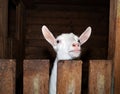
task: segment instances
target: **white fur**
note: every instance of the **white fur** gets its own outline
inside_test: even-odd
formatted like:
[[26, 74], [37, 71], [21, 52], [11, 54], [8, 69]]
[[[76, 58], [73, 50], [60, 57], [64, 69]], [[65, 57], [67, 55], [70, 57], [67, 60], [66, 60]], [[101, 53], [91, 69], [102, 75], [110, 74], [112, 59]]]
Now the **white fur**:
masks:
[[[57, 54], [56, 58], [54, 62], [51, 74], [50, 81], [49, 90], [49, 94], [57, 94], [57, 89], [56, 91], [57, 87], [56, 88], [57, 84], [57, 62], [60, 60], [68, 60], [76, 58], [80, 56], [81, 52], [81, 45], [87, 41], [91, 34], [91, 27], [89, 27], [82, 33], [80, 37], [79, 37], [72, 33], [68, 33], [59, 35], [56, 39], [46, 26], [43, 26], [42, 28], [42, 32], [45, 38], [53, 47]], [[80, 42], [78, 41], [79, 39], [80, 41]], [[58, 40], [59, 42], [59, 43], [57, 42]]]

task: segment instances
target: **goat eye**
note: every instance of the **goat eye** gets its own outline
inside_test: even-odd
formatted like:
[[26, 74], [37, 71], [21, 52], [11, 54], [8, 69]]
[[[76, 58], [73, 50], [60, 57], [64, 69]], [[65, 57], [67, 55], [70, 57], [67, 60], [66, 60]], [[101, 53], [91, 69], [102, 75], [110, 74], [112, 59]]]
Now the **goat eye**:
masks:
[[80, 43], [80, 40], [77, 41]]
[[56, 44], [60, 43], [60, 40], [55, 41], [58, 43]]

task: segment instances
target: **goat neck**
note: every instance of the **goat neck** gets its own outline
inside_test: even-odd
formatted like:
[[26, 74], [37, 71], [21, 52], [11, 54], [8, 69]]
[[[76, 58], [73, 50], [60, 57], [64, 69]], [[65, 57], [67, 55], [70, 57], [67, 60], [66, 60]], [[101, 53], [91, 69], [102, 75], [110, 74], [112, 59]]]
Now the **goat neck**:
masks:
[[50, 81], [49, 90], [49, 94], [57, 94], [57, 87], [56, 89], [57, 85], [57, 65], [58, 59], [57, 56], [54, 62], [51, 74]]

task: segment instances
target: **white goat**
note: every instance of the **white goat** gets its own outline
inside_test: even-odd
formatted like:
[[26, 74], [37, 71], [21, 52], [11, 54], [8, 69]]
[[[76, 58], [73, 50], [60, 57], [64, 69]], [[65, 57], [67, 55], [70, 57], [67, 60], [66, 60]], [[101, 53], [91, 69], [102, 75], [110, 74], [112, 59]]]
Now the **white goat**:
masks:
[[91, 27], [89, 27], [82, 33], [80, 37], [77, 36], [72, 33], [63, 34], [59, 35], [55, 40], [55, 37], [53, 35], [46, 26], [43, 26], [42, 28], [42, 32], [44, 36], [44, 37], [53, 47], [57, 54], [56, 59], [55, 59], [51, 74], [50, 81], [49, 90], [49, 94], [57, 94], [57, 89], [56, 91], [57, 87], [57, 62], [60, 60], [68, 60], [76, 58], [80, 56], [81, 52], [81, 45], [87, 41], [91, 34]]

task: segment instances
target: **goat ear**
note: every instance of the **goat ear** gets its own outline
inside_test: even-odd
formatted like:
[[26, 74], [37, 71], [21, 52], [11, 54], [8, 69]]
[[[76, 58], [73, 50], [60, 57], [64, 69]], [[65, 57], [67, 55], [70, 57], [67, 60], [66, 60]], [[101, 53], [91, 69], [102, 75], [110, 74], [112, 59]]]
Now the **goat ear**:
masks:
[[79, 38], [81, 43], [81, 45], [85, 43], [89, 38], [91, 34], [91, 29], [92, 31], [91, 27], [88, 27], [80, 36]]
[[53, 46], [56, 44], [56, 41], [54, 36], [53, 35], [45, 25], [43, 26], [42, 27], [42, 32], [45, 39]]

